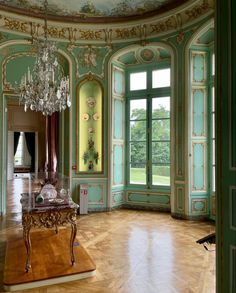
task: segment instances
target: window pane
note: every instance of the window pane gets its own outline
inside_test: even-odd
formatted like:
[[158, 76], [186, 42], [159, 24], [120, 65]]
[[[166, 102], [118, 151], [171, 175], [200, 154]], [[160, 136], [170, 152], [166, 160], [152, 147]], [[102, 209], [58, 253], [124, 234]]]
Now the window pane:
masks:
[[152, 162], [155, 163], [170, 163], [170, 143], [168, 142], [153, 142], [152, 145]]
[[130, 88], [131, 92], [133, 90], [142, 90], [147, 88], [147, 84], [146, 79], [147, 81], [146, 72], [140, 72], [138, 73], [131, 73], [130, 76]]
[[215, 140], [213, 140], [212, 143], [212, 164], [215, 165]]
[[213, 166], [212, 169], [212, 189], [214, 193], [215, 191], [215, 166]]
[[215, 89], [216, 88], [212, 87], [212, 112], [215, 112]]
[[170, 185], [170, 166], [159, 166], [153, 165], [152, 168], [152, 184], [155, 185]]
[[23, 138], [23, 132], [21, 132], [20, 135], [17, 148], [14, 158], [14, 164], [15, 166], [19, 166], [23, 165], [23, 141], [24, 143]]
[[212, 54], [212, 75], [215, 75], [215, 54]]
[[145, 163], [146, 165], [146, 142], [137, 142], [133, 143], [130, 143], [130, 160], [131, 164], [136, 163], [134, 164], [141, 163]]
[[170, 116], [170, 97], [162, 97], [160, 98], [153, 98], [152, 101], [152, 118], [169, 118]]
[[137, 184], [146, 184], [146, 164], [131, 164], [130, 167], [130, 183]]
[[169, 68], [167, 69], [156, 70], [152, 71], [152, 88], [153, 88], [170, 87], [170, 68]]
[[130, 120], [135, 120], [146, 119], [146, 99], [137, 99], [135, 100], [131, 100], [130, 103]]
[[212, 114], [212, 138], [215, 138], [215, 114]]
[[163, 120], [153, 120], [152, 123], [152, 140], [170, 140], [170, 121], [169, 119], [165, 119]]
[[138, 141], [143, 140], [141, 141], [146, 141], [146, 121], [131, 121], [130, 124], [130, 140], [133, 141]]

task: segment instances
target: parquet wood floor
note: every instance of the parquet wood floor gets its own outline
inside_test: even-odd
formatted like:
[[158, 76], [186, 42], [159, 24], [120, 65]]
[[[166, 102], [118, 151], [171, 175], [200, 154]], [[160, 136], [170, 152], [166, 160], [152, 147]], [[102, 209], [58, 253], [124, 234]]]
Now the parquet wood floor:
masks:
[[[60, 292], [73, 293], [215, 293], [215, 252], [205, 250], [202, 245], [196, 244], [196, 240], [215, 231], [215, 227], [211, 223], [180, 220], [174, 219], [167, 213], [127, 210], [118, 210], [104, 213], [92, 213], [88, 215], [78, 216], [78, 229], [77, 238], [93, 259], [97, 268], [95, 277], [63, 284], [23, 291], [30, 293], [56, 293]], [[8, 197], [8, 215], [1, 220], [0, 241], [0, 281], [2, 280], [6, 239], [17, 231], [22, 230], [19, 200], [19, 195], [24, 189], [24, 179], [18, 179], [9, 182]], [[213, 250], [216, 246], [212, 245]]]

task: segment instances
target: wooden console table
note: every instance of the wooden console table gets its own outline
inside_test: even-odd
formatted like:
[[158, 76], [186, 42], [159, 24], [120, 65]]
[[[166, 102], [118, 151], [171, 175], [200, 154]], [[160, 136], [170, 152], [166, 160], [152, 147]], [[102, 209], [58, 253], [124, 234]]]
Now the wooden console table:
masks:
[[69, 224], [71, 225], [70, 250], [71, 260], [72, 265], [74, 264], [75, 260], [73, 248], [77, 230], [76, 222], [76, 218], [78, 205], [71, 200], [67, 201], [63, 204], [54, 202], [53, 203], [47, 202], [41, 205], [35, 205], [35, 198], [37, 195], [37, 193], [24, 193], [21, 198], [22, 208], [22, 215], [23, 235], [24, 241], [26, 248], [27, 256], [25, 270], [27, 273], [31, 267], [31, 247], [30, 234], [31, 228], [54, 228], [57, 234], [58, 232], [58, 226], [63, 226]]

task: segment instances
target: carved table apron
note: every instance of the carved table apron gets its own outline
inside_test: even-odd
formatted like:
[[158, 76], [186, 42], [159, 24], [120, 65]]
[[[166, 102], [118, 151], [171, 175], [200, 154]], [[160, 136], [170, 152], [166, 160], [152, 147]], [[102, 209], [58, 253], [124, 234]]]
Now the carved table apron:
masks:
[[49, 209], [44, 209], [32, 211], [22, 211], [22, 215], [23, 235], [27, 253], [27, 257], [25, 269], [27, 273], [31, 267], [31, 250], [30, 231], [32, 227], [40, 228], [44, 227], [45, 228], [54, 228], [57, 234], [58, 232], [58, 226], [70, 224], [71, 226], [70, 248], [71, 262], [73, 266], [75, 260], [73, 248], [77, 230], [76, 223], [76, 215], [77, 211], [76, 207], [72, 206], [68, 206], [66, 207], [53, 207]]

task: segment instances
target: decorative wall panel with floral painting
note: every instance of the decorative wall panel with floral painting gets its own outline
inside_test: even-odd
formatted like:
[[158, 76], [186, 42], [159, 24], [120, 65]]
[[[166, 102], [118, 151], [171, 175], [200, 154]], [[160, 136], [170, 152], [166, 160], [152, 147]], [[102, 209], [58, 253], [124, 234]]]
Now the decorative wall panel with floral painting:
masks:
[[78, 112], [77, 117], [77, 171], [87, 173], [102, 172], [103, 167], [103, 149], [102, 136], [103, 104], [102, 88], [98, 81], [94, 80], [83, 82], [79, 89], [77, 100], [77, 107]]

